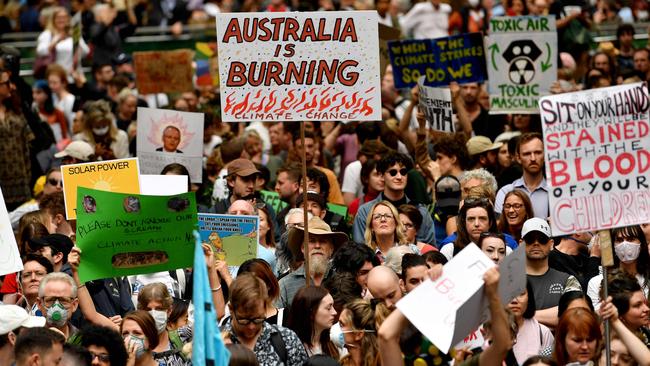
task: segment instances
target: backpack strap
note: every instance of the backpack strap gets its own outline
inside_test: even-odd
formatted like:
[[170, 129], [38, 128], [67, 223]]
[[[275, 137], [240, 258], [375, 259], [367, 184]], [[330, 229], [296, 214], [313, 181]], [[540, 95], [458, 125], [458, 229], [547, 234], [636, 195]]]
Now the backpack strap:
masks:
[[172, 331], [168, 331], [169, 340], [172, 345], [172, 350], [178, 351], [183, 359], [185, 359], [185, 355], [182, 353], [182, 349], [184, 345], [177, 330], [170, 330]]
[[288, 356], [287, 352], [286, 345], [279, 330], [272, 333], [271, 334], [270, 338], [273, 348], [275, 352], [279, 357], [281, 362], [285, 365], [287, 364]]

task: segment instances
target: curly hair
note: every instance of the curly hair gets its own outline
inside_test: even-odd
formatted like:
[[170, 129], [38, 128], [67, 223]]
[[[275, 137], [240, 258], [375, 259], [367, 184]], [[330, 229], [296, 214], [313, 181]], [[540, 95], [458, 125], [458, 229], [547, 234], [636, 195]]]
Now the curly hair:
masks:
[[125, 366], [128, 359], [128, 356], [123, 339], [119, 333], [107, 327], [92, 325], [83, 327], [80, 333], [81, 339], [81, 344], [85, 349], [92, 345], [105, 348], [108, 352], [111, 366]]

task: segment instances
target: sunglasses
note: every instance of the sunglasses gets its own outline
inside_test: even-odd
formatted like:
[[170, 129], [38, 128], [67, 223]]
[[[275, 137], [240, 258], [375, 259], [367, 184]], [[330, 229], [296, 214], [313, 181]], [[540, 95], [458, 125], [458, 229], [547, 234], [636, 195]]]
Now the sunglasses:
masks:
[[58, 186], [63, 187], [63, 183], [62, 180], [57, 180], [53, 178], [49, 178], [47, 181], [48, 184], [52, 186]]
[[399, 170], [395, 169], [392, 169], [388, 170], [388, 174], [389, 173], [391, 177], [395, 177], [398, 173], [402, 176], [406, 176], [406, 175], [408, 171], [406, 168], [403, 168]]
[[96, 358], [98, 358], [100, 362], [102, 362], [106, 363], [110, 361], [110, 356], [107, 354], [97, 354], [90, 352], [91, 358], [93, 360]]
[[550, 241], [549, 237], [543, 234], [535, 232], [532, 232], [528, 234], [523, 238], [526, 244], [530, 245], [536, 242], [540, 243], [541, 244], [546, 244]]

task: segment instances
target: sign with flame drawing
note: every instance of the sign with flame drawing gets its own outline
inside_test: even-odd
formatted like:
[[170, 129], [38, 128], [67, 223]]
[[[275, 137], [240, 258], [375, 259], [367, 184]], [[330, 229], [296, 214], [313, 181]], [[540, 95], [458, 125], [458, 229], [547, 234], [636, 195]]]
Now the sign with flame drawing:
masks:
[[248, 121], [288, 121], [321, 120], [350, 121], [381, 120], [380, 71], [377, 16], [375, 11], [356, 11], [352, 12], [234, 13], [222, 13], [217, 16], [217, 35], [222, 114], [223, 121], [229, 122]]
[[178, 163], [184, 166], [189, 170], [191, 181], [200, 183], [202, 178], [203, 127], [204, 117], [202, 113], [185, 112], [139, 107], [137, 113], [138, 120], [137, 155], [140, 161], [140, 174], [159, 174], [166, 165], [173, 163]]

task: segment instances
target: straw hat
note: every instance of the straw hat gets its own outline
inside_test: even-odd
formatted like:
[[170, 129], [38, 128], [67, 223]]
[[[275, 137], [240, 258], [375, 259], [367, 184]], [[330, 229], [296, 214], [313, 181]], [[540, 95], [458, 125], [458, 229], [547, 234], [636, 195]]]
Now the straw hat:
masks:
[[[308, 230], [309, 234], [324, 236], [330, 237], [334, 248], [334, 252], [349, 240], [347, 234], [340, 232], [332, 232], [330, 226], [319, 217], [315, 216], [308, 221]], [[304, 233], [304, 228], [301, 226], [295, 226], [289, 230], [288, 239], [288, 247], [295, 258], [300, 258], [302, 256], [301, 247], [303, 243]]]

